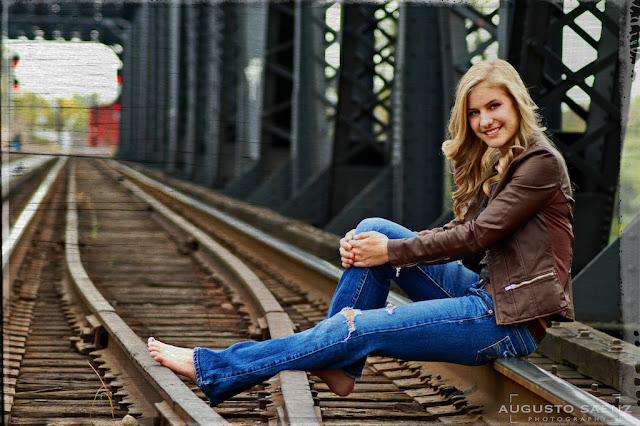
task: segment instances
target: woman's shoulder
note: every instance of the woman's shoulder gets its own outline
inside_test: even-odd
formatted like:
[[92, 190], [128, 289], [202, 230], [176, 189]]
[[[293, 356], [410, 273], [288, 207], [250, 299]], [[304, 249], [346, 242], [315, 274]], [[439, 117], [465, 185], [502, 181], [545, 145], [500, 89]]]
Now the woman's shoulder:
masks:
[[510, 166], [514, 166], [511, 172], [513, 176], [517, 175], [544, 184], [550, 184], [559, 185], [569, 193], [571, 186], [568, 168], [562, 154], [546, 136], [541, 136], [536, 138], [522, 154], [515, 159]]
[[565, 165], [565, 161], [563, 155], [546, 135], [535, 134], [530, 138], [533, 138], [527, 149], [514, 160], [526, 161], [532, 157], [537, 157], [544, 161], [545, 158], [551, 161]]

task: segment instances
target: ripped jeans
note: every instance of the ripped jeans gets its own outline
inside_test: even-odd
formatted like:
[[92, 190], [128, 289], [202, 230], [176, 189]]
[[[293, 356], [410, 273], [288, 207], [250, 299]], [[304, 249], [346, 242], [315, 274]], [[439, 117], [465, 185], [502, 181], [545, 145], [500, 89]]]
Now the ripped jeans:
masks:
[[[470, 365], [479, 365], [499, 357], [525, 356], [533, 352], [538, 342], [522, 324], [504, 326], [496, 324], [492, 299], [488, 292], [480, 288], [478, 275], [457, 261], [445, 264], [413, 267], [400, 270], [399, 274], [388, 264], [367, 268], [352, 267], [345, 269], [332, 300], [327, 318], [311, 329], [282, 338], [258, 342], [242, 342], [220, 351], [197, 347], [194, 352], [194, 362], [198, 384], [213, 406], [285, 370], [326, 370], [340, 368], [352, 377], [360, 377], [368, 354], [417, 361], [439, 361]], [[408, 238], [416, 236], [412, 231], [385, 219], [373, 218], [363, 220], [356, 229], [356, 233], [373, 230], [384, 234], [391, 238]], [[385, 306], [392, 279], [414, 302], [398, 306]]]

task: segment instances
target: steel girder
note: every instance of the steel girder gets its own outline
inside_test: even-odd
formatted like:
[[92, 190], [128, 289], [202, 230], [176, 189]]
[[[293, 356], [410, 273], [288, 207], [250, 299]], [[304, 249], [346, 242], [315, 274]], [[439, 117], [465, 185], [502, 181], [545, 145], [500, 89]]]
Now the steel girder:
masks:
[[331, 17], [339, 14], [340, 4], [327, 2], [321, 5], [313, 5], [303, 0], [296, 0], [295, 17], [295, 31], [293, 81], [291, 135], [292, 145], [289, 171], [291, 196], [279, 209], [283, 214], [301, 219], [317, 225], [326, 224], [329, 201], [329, 167], [331, 163], [332, 143], [331, 130], [334, 126], [339, 60], [336, 48], [340, 45], [339, 22]]
[[[365, 215], [383, 215], [416, 228], [439, 220], [448, 183], [439, 148], [456, 81], [469, 66], [493, 49], [517, 66], [541, 107], [558, 145], [567, 157], [578, 192], [577, 233], [593, 236], [578, 245], [577, 269], [605, 242], [614, 205], [619, 156], [628, 91], [624, 58], [632, 55], [619, 49], [637, 45], [638, 28], [631, 25], [632, 3], [584, 2], [566, 13], [553, 2], [525, 2], [503, 1], [498, 9], [482, 10], [455, 2], [441, 7], [409, 2], [371, 4], [290, 2], [273, 4], [266, 2], [245, 3], [209, 2], [188, 5], [176, 0], [166, 3], [125, 4], [122, 17], [133, 21], [124, 54], [122, 136], [120, 157], [159, 165], [168, 171], [340, 233]], [[584, 38], [597, 54], [597, 59], [578, 70], [567, 69], [561, 58], [561, 34], [565, 26]], [[584, 132], [564, 132], [559, 116], [562, 102], [584, 120]], [[602, 37], [588, 39], [576, 18], [587, 11], [603, 23]], [[589, 106], [579, 105], [566, 92], [575, 85], [589, 96]], [[19, 16], [39, 15], [33, 10], [19, 11], [9, 22], [20, 22]], [[342, 11], [339, 20], [326, 18], [336, 7]], [[597, 206], [597, 212], [583, 212], [582, 205]], [[43, 21], [52, 20], [50, 11], [41, 11]], [[337, 46], [341, 60], [329, 58]], [[53, 17], [66, 24], [64, 13]]]
[[396, 3], [371, 4], [367, 3], [348, 3], [342, 5], [340, 63], [333, 157], [331, 167], [327, 230], [339, 233], [354, 227], [367, 210], [375, 210], [383, 217], [390, 210], [385, 207], [391, 205], [391, 193], [378, 185], [379, 180], [389, 180], [392, 139], [391, 126], [393, 119], [391, 103], [398, 12]]
[[178, 129], [179, 93], [180, 67], [180, 36], [181, 8], [178, 0], [172, 0], [168, 6], [168, 12], [169, 16], [167, 34], [168, 40], [167, 47], [168, 73], [167, 102], [166, 112], [167, 114], [167, 125], [166, 130], [167, 148], [165, 168], [169, 174], [177, 174]]
[[270, 2], [267, 9], [266, 43], [263, 60], [263, 92], [259, 142], [260, 154], [256, 167], [256, 185], [246, 199], [250, 202], [275, 208], [287, 200], [291, 194], [290, 160], [292, 147], [291, 132], [293, 99], [294, 37], [294, 1]]
[[33, 38], [38, 37], [49, 40], [69, 40], [76, 38], [85, 41], [98, 41], [108, 45], [124, 44], [128, 35], [129, 21], [138, 6], [122, 1], [116, 1], [107, 3], [87, 1], [63, 2], [5, 1], [1, 7], [8, 7], [9, 18], [7, 32], [8, 38], [14, 39], [21, 37]]
[[331, 4], [316, 5], [300, 0], [294, 2], [274, 5], [269, 14], [269, 25], [275, 22], [287, 26], [287, 31], [272, 31], [267, 39], [264, 104], [261, 147], [264, 153], [259, 164], [262, 176], [266, 176], [248, 198], [251, 202], [267, 206], [287, 214], [316, 224], [321, 222], [327, 202], [328, 192], [327, 168], [330, 162], [331, 141], [328, 130], [330, 118], [335, 108], [327, 91], [336, 81], [335, 76], [327, 76], [325, 69], [331, 66], [324, 57], [328, 46], [337, 43], [336, 30], [327, 25], [325, 16]]
[[[400, 4], [398, 11], [388, 10], [396, 20], [399, 16], [397, 36], [390, 37], [391, 45], [382, 47], [392, 52], [389, 63], [393, 68], [392, 79], [386, 83], [392, 92], [393, 103], [390, 107], [386, 131], [390, 137], [385, 142], [376, 134], [376, 149], [372, 151], [371, 140], [363, 136], [362, 127], [357, 120], [371, 118], [371, 103], [357, 102], [341, 109], [350, 99], [343, 101], [343, 96], [349, 96], [349, 87], [340, 90], [339, 104], [334, 148], [332, 214], [326, 229], [339, 233], [353, 226], [363, 217], [374, 215], [389, 217], [414, 229], [421, 229], [443, 221], [449, 214], [450, 208], [445, 207], [444, 195], [447, 185], [444, 159], [440, 153], [440, 147], [445, 138], [445, 128], [456, 82], [461, 74], [476, 60], [484, 56], [487, 49], [495, 46], [498, 35], [495, 22], [497, 10], [482, 13], [469, 5], [453, 6], [436, 6], [408, 2]], [[344, 56], [349, 58], [358, 57], [358, 47], [350, 47], [343, 37], [342, 50]], [[345, 76], [346, 85], [355, 85], [349, 78], [353, 73], [348, 64], [341, 64], [340, 77]], [[375, 11], [378, 25], [389, 15]], [[386, 99], [372, 90], [364, 99], [377, 96], [382, 103]], [[358, 44], [367, 43], [366, 37], [358, 36]], [[376, 33], [377, 42], [386, 36]], [[357, 26], [350, 30], [345, 28], [343, 34], [356, 30]], [[364, 64], [363, 68], [371, 70], [373, 66]], [[342, 187], [343, 182], [349, 182], [349, 188]], [[358, 172], [363, 178], [358, 182]], [[467, 42], [474, 37], [475, 43]], [[370, 155], [377, 151], [380, 155]]]
[[[574, 273], [579, 271], [608, 243], [616, 199], [621, 151], [628, 108], [632, 67], [631, 45], [637, 45], [638, 31], [631, 28], [632, 2], [582, 2], [566, 13], [558, 2], [528, 1], [514, 3], [514, 18], [518, 23], [519, 31], [514, 31], [510, 46], [509, 58], [531, 88], [534, 99], [540, 107], [554, 141], [565, 156], [575, 188], [576, 207], [575, 222], [576, 247], [573, 266]], [[569, 30], [574, 32], [593, 53], [593, 59], [577, 67], [568, 65], [560, 53], [563, 33]], [[561, 127], [561, 104], [584, 121], [584, 130], [567, 131]], [[602, 28], [599, 38], [590, 34], [578, 24], [579, 17], [587, 14], [599, 21]], [[586, 101], [576, 101], [570, 90], [578, 88], [585, 95]]]
[[132, 52], [134, 62], [135, 60], [134, 71], [135, 84], [131, 87], [134, 93], [132, 108], [135, 133], [131, 142], [132, 148], [132, 157], [128, 158], [134, 161], [140, 162], [144, 162], [146, 157], [145, 153], [148, 149], [147, 129], [146, 125], [148, 108], [147, 97], [148, 92], [147, 87], [149, 63], [148, 57], [149, 50], [148, 41], [150, 37], [149, 24], [149, 13], [150, 5], [143, 2], [135, 18], [135, 24], [133, 25]]
[[220, 61], [221, 29], [222, 29], [220, 8], [211, 4], [202, 4], [202, 26], [205, 30], [200, 33], [199, 46], [199, 56], [203, 58], [199, 65], [199, 80], [202, 88], [198, 91], [198, 103], [201, 107], [200, 115], [203, 119], [200, 125], [200, 130], [197, 136], [199, 142], [198, 149], [198, 157], [195, 180], [199, 183], [210, 187], [214, 185], [218, 174], [220, 145], [220, 121], [215, 118], [220, 115], [220, 92], [215, 89], [221, 85]]
[[265, 2], [237, 4], [238, 12], [238, 37], [240, 41], [236, 61], [236, 89], [237, 103], [234, 148], [234, 173], [230, 180], [225, 184], [224, 193], [240, 198], [246, 198], [259, 184], [258, 168], [261, 152], [261, 121], [264, 87], [263, 83], [266, 42], [268, 8], [269, 4]]
[[230, 3], [223, 3], [220, 7], [222, 16], [221, 43], [219, 62], [216, 64], [221, 73], [221, 84], [218, 89], [220, 94], [220, 109], [213, 119], [218, 118], [220, 124], [218, 162], [218, 172], [214, 179], [213, 187], [224, 188], [233, 178], [239, 174], [236, 158], [239, 151], [237, 142], [240, 132], [239, 109], [239, 91], [241, 75], [240, 60], [240, 12], [238, 7]]

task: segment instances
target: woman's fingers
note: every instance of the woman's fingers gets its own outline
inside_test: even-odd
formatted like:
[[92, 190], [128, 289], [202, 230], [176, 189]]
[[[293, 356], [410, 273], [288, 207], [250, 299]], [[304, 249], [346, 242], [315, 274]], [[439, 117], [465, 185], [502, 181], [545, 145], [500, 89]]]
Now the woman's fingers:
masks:
[[387, 242], [388, 238], [383, 234], [373, 231], [358, 234], [351, 243], [352, 247], [351, 252], [354, 256], [353, 261], [354, 259], [353, 265], [360, 267], [369, 267], [379, 265], [388, 262]]
[[352, 231], [347, 232], [344, 237], [340, 241], [340, 246], [339, 250], [341, 258], [341, 263], [343, 267], [347, 268], [352, 266], [355, 258], [355, 256], [352, 252], [353, 247], [351, 243], [355, 230], [350, 230]]
[[355, 234], [356, 230], [354, 229], [352, 229], [346, 233], [344, 238], [347, 240], [351, 240]]

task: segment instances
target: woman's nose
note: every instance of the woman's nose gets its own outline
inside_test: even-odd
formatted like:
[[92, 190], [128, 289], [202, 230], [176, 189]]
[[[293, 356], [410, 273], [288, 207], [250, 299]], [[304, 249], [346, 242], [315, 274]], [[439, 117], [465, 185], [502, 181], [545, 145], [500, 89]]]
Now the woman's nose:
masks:
[[480, 115], [480, 123], [481, 127], [485, 127], [491, 124], [493, 120], [490, 114], [486, 112], [481, 112]]

